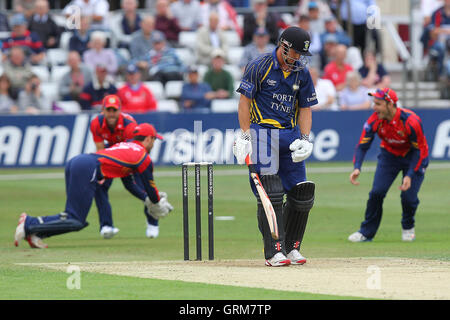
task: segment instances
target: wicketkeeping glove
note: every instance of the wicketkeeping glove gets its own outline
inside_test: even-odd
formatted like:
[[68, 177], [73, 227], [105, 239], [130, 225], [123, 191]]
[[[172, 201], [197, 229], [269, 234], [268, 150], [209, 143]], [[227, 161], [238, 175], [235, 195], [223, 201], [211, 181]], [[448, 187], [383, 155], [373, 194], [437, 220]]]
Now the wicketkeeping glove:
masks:
[[152, 203], [148, 196], [144, 201], [150, 215], [157, 220], [166, 216], [173, 210], [173, 206], [168, 202], [167, 198], [167, 194], [164, 192], [159, 192], [160, 197], [160, 201], [157, 203]]
[[245, 159], [247, 155], [252, 153], [252, 148], [250, 130], [245, 131], [245, 132], [241, 130], [240, 134], [237, 136], [234, 142], [233, 149], [233, 153], [235, 156], [237, 160], [238, 164], [245, 164]]
[[313, 145], [312, 143], [305, 139], [296, 139], [295, 141], [291, 143], [289, 147], [292, 152], [291, 154], [293, 162], [299, 162], [303, 161], [308, 158], [311, 154], [313, 150]]

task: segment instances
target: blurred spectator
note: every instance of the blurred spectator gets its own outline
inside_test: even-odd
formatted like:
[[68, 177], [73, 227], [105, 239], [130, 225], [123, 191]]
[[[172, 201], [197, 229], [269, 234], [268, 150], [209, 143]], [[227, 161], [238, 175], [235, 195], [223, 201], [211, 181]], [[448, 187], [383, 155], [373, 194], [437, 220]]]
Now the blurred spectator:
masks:
[[169, 4], [168, 0], [157, 0], [156, 5], [155, 29], [161, 31], [165, 36], [167, 41], [173, 46], [178, 44], [178, 37], [181, 29], [176, 18], [175, 19], [170, 11]]
[[[316, 32], [320, 34], [325, 32], [325, 21], [324, 17], [328, 17], [331, 16], [329, 9], [327, 4], [324, 4], [321, 0], [320, 2], [314, 1], [309, 1], [307, 5], [307, 12], [300, 10], [300, 14], [305, 13], [310, 19], [310, 28]], [[301, 2], [306, 5], [306, 0]]]
[[0, 32], [9, 32], [11, 30], [9, 24], [7, 15], [0, 13]]
[[176, 80], [183, 80], [183, 75], [184, 67], [182, 62], [177, 55], [174, 49], [167, 46], [165, 36], [161, 33], [157, 33], [154, 38], [153, 49], [149, 53], [149, 81], [159, 81], [163, 83], [164, 86], [167, 81]]
[[80, 16], [80, 28], [74, 30], [73, 34], [69, 41], [69, 51], [76, 51], [82, 56], [84, 52], [88, 50], [88, 44], [90, 40], [90, 16]]
[[118, 90], [117, 94], [122, 102], [122, 111], [129, 113], [140, 113], [157, 110], [157, 103], [155, 98], [152, 93], [141, 81], [141, 74], [139, 70], [135, 64], [131, 64], [127, 66], [126, 75], [126, 84]]
[[60, 27], [55, 23], [53, 19], [49, 13], [49, 4], [47, 0], [37, 0], [35, 6], [35, 14], [31, 17], [28, 28], [31, 32], [35, 32], [39, 37], [43, 44], [46, 49], [59, 47], [60, 36], [62, 31]]
[[105, 96], [111, 94], [116, 94], [117, 90], [113, 83], [113, 79], [108, 75], [107, 67], [103, 64], [98, 64], [95, 69], [95, 74], [91, 82], [86, 85], [80, 95], [80, 105], [83, 110], [93, 110], [100, 111], [102, 106], [102, 101]]
[[323, 46], [326, 37], [330, 34], [331, 34], [335, 35], [339, 44], [343, 44], [348, 47], [349, 47], [351, 43], [351, 39], [348, 36], [344, 31], [338, 30], [338, 25], [336, 20], [335, 17], [331, 16], [325, 20], [325, 32], [323, 32], [320, 36], [321, 41]]
[[112, 25], [111, 28], [113, 29], [118, 40], [118, 46], [121, 47], [128, 48], [131, 40], [131, 34], [141, 29], [140, 28], [140, 24], [142, 19], [140, 15], [137, 11], [138, 5], [138, 0], [122, 0], [121, 3], [122, 12], [121, 14], [120, 25]]
[[346, 74], [354, 69], [349, 65], [345, 63], [346, 53], [347, 53], [347, 49], [345, 45], [338, 45], [335, 50], [335, 60], [326, 65], [324, 69], [324, 73], [323, 78], [328, 79], [332, 81], [337, 91], [341, 91], [346, 85]]
[[337, 37], [333, 34], [329, 34], [325, 37], [322, 49], [320, 54], [321, 62], [321, 68], [323, 69], [328, 64], [335, 59], [335, 54], [338, 43]]
[[59, 94], [62, 100], [67, 101], [73, 100], [78, 101], [80, 100], [80, 95], [85, 85], [86, 85], [92, 81], [92, 75], [89, 69], [81, 63], [81, 58], [77, 51], [72, 51], [68, 53], [67, 64], [70, 68], [70, 69], [61, 79], [59, 83]]
[[269, 43], [269, 34], [265, 28], [261, 27], [256, 30], [253, 37], [253, 42], [245, 46], [244, 50], [243, 55], [239, 64], [239, 68], [240, 66], [244, 72], [245, 67], [248, 63], [256, 58], [261, 55], [266, 53], [270, 53], [276, 48], [274, 44]]
[[182, 31], [195, 31], [201, 26], [202, 22], [201, 9], [201, 3], [197, 0], [179, 0], [171, 3], [170, 8], [173, 15], [178, 21], [178, 23]]
[[199, 75], [198, 70], [194, 65], [188, 69], [187, 81], [184, 82], [180, 98], [180, 104], [183, 110], [209, 110], [211, 106], [211, 100], [214, 95], [211, 88], [209, 84], [203, 82], [199, 82]]
[[101, 31], [93, 31], [90, 37], [90, 41], [88, 45], [91, 48], [83, 53], [83, 61], [93, 72], [95, 69], [95, 65], [102, 64], [106, 65], [109, 74], [113, 75], [117, 72], [118, 68], [118, 63], [117, 58], [113, 50], [105, 47], [107, 39], [105, 33]]
[[306, 15], [301, 15], [298, 19], [297, 26], [309, 32], [311, 39], [311, 43], [309, 48], [309, 52], [313, 54], [319, 54], [322, 48], [322, 44], [320, 39], [320, 35], [316, 30], [312, 29], [311, 28], [311, 19]]
[[438, 9], [443, 6], [444, 2], [444, 0], [421, 0], [421, 3], [420, 10], [423, 15], [423, 22], [424, 26], [427, 26], [431, 21], [432, 14]]
[[360, 48], [361, 52], [364, 52], [366, 47], [366, 37], [368, 29], [367, 26], [367, 20], [370, 15], [371, 11], [367, 9], [371, 6], [377, 5], [375, 0], [348, 0], [341, 2], [340, 12], [340, 16], [344, 23], [344, 29], [349, 33], [348, 20], [348, 2], [350, 5], [350, 11], [351, 19], [350, 23], [352, 24], [353, 34], [350, 35], [353, 41], [353, 45]]
[[196, 39], [196, 52], [197, 60], [199, 64], [209, 64], [211, 58], [211, 53], [214, 49], [218, 48], [222, 49], [224, 53], [228, 52], [228, 45], [226, 36], [223, 30], [219, 29], [219, 17], [217, 13], [211, 12], [209, 20], [209, 24], [200, 28], [197, 32]]
[[238, 25], [236, 12], [232, 6], [225, 0], [205, 0], [201, 6], [202, 12], [202, 25], [207, 26], [210, 21], [209, 17], [212, 12], [217, 12], [219, 19], [218, 27], [222, 30], [234, 30], [241, 34], [242, 31]]
[[362, 78], [363, 78], [362, 83], [365, 87], [370, 88], [376, 87], [381, 88], [386, 87], [390, 87], [390, 79], [389, 75], [382, 64], [377, 62], [375, 52], [368, 50], [364, 54], [364, 65], [358, 70]]
[[140, 25], [141, 29], [132, 34], [132, 39], [129, 48], [131, 56], [132, 62], [136, 64], [141, 71], [142, 75], [144, 75], [143, 79], [146, 79], [148, 75], [148, 70], [149, 66], [147, 61], [148, 53], [152, 49], [153, 45], [153, 41], [154, 35], [161, 32], [154, 30], [155, 20], [153, 16], [145, 16], [142, 20]]
[[18, 104], [19, 112], [30, 114], [38, 114], [42, 112], [47, 112], [51, 111], [51, 102], [45, 95], [42, 91], [40, 86], [41, 82], [39, 78], [35, 75], [32, 75], [27, 81], [25, 85], [25, 89], [20, 92], [18, 98]]
[[24, 89], [26, 81], [31, 77], [32, 73], [30, 65], [26, 61], [24, 52], [21, 47], [12, 47], [9, 53], [9, 59], [3, 63], [4, 70], [4, 74], [10, 79], [11, 85], [12, 95], [14, 99], [17, 99], [19, 90]]
[[227, 71], [223, 69], [225, 62], [225, 53], [220, 49], [214, 49], [211, 55], [211, 68], [205, 73], [204, 78], [204, 82], [209, 84], [213, 91], [214, 92], [209, 93], [207, 97], [209, 99], [227, 99], [232, 97], [234, 92], [234, 85], [233, 76]]
[[11, 83], [7, 75], [3, 74], [0, 77], [0, 114], [5, 113], [13, 113], [17, 112], [18, 108], [11, 94]]
[[277, 44], [279, 33], [279, 25], [278, 27], [279, 16], [276, 14], [268, 11], [267, 0], [252, 0], [252, 5], [253, 11], [249, 13], [244, 14], [244, 36], [242, 42], [244, 46], [252, 42], [253, 36], [256, 30], [257, 29], [262, 27], [266, 29], [270, 36], [270, 42], [273, 44]]
[[14, 0], [13, 2], [13, 6], [14, 12], [23, 14], [27, 19], [31, 18], [32, 15], [34, 11], [36, 0]]
[[42, 42], [40, 40], [38, 35], [34, 32], [30, 32], [27, 28], [27, 20], [23, 14], [15, 14], [11, 19], [12, 32], [10, 37], [4, 40], [2, 48], [4, 52], [8, 50], [13, 47], [18, 46], [22, 47], [25, 51], [26, 55], [29, 59], [32, 64], [39, 64], [45, 60], [45, 49]]
[[91, 25], [92, 29], [107, 29], [108, 27], [107, 19], [109, 14], [109, 4], [107, 0], [72, 0], [63, 10], [63, 14], [67, 17], [77, 13], [79, 9], [82, 16], [89, 16], [91, 20]]
[[331, 81], [327, 79], [323, 79], [319, 78], [319, 70], [313, 67], [308, 69], [309, 70], [314, 86], [317, 95], [317, 99], [318, 103], [312, 107], [312, 110], [326, 110], [337, 111], [339, 108], [337, 104], [337, 93], [335, 87]]
[[346, 80], [347, 85], [340, 93], [339, 98], [340, 106], [340, 110], [360, 110], [369, 109], [371, 105], [371, 102], [368, 95], [368, 89], [361, 84], [361, 75], [357, 72], [353, 71], [347, 73]]

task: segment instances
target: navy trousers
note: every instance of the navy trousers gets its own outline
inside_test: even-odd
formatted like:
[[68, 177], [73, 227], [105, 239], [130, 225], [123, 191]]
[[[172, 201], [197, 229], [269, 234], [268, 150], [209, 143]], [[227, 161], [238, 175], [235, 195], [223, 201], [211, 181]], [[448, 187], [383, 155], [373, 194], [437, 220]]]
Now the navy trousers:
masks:
[[[372, 239], [375, 235], [379, 227], [381, 221], [383, 210], [383, 201], [390, 187], [401, 171], [403, 178], [408, 171], [411, 160], [409, 156], [403, 157], [398, 157], [391, 154], [382, 148], [378, 157], [378, 161], [372, 188], [370, 192], [365, 213], [365, 219], [362, 223], [359, 231], [368, 239]], [[419, 204], [418, 193], [424, 178], [424, 171], [418, 169], [411, 178], [411, 187], [406, 191], [401, 192], [402, 217], [401, 224], [403, 229], [410, 229], [414, 227], [415, 220], [414, 219], [417, 208]]]

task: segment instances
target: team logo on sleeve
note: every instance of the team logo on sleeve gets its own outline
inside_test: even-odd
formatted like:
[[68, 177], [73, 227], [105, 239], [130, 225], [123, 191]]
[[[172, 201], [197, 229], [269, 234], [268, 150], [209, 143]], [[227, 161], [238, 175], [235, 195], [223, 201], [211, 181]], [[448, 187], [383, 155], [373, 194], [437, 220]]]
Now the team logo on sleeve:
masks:
[[254, 86], [255, 85], [249, 82], [244, 80], [242, 80], [239, 88], [250, 94], [252, 93]]

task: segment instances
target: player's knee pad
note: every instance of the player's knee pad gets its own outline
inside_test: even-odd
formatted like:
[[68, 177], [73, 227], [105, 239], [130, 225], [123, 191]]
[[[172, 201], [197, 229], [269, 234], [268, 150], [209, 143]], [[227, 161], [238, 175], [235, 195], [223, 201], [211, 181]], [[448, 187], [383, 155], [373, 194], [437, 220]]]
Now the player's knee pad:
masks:
[[287, 252], [293, 249], [298, 249], [302, 241], [308, 218], [309, 213], [314, 204], [315, 192], [315, 184], [309, 180], [298, 184], [287, 193], [287, 198], [283, 208], [284, 230], [285, 228], [286, 240], [285, 238]]
[[35, 234], [39, 237], [44, 238], [56, 235], [80, 230], [86, 227], [89, 224], [86, 222], [82, 222], [78, 220], [68, 217], [67, 213], [63, 212], [60, 215], [59, 219], [34, 225], [29, 225], [27, 234]]

